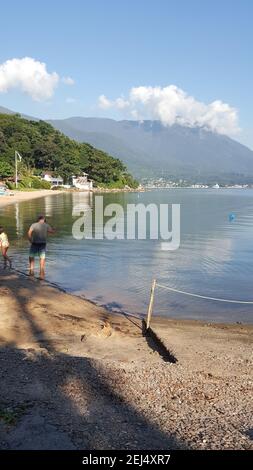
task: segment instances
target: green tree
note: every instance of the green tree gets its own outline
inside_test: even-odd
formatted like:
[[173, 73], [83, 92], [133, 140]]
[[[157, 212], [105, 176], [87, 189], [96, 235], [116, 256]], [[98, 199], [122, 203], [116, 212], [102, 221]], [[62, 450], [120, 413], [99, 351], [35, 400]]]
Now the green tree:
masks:
[[[25, 177], [33, 174], [40, 175], [47, 170], [53, 172], [56, 176], [61, 175], [64, 179], [66, 183], [73, 174], [77, 175], [83, 172], [88, 172], [90, 178], [94, 180], [95, 184], [101, 184], [116, 187], [122, 187], [125, 185], [135, 187], [136, 183], [126, 169], [120, 160], [112, 157], [106, 153], [93, 147], [86, 143], [79, 143], [67, 137], [55, 129], [49, 124], [43, 121], [30, 121], [22, 118], [18, 115], [12, 115], [0, 114], [0, 158], [9, 168], [13, 166], [15, 150], [19, 151], [23, 158], [22, 163], [19, 167], [19, 175]], [[5, 169], [2, 173], [6, 173]]]
[[7, 178], [13, 176], [14, 171], [10, 164], [4, 161], [0, 161], [0, 177], [3, 178]]

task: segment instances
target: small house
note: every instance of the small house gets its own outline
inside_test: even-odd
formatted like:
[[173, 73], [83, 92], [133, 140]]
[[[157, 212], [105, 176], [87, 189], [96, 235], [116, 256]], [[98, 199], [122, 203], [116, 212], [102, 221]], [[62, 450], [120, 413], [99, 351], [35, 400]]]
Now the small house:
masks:
[[61, 176], [55, 177], [51, 175], [52, 174], [48, 172], [44, 174], [42, 178], [43, 180], [48, 182], [52, 185], [50, 186], [63, 186], [63, 184], [64, 182], [62, 177]]
[[87, 173], [83, 173], [82, 176], [72, 176], [72, 183], [74, 187], [80, 190], [87, 191], [92, 191], [93, 187], [93, 183], [92, 181], [88, 179], [88, 175]]

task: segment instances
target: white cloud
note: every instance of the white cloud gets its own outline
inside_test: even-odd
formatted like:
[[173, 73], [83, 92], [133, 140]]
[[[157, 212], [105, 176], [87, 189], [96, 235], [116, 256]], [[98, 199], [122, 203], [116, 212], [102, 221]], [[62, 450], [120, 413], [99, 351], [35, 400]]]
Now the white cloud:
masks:
[[[59, 75], [55, 72], [49, 73], [45, 63], [36, 60], [30, 57], [25, 57], [20, 59], [14, 58], [6, 61], [0, 65], [0, 93], [5, 93], [12, 89], [16, 88], [29, 95], [34, 101], [42, 101], [50, 99], [52, 97], [60, 79]], [[76, 82], [70, 77], [62, 77], [62, 82], [66, 85], [72, 85]]]
[[124, 97], [120, 97], [116, 99], [115, 104], [118, 109], [123, 109], [121, 110], [129, 108], [131, 105], [131, 103], [123, 98]]
[[203, 127], [221, 134], [234, 135], [239, 132], [238, 119], [238, 113], [236, 109], [218, 99], [208, 104], [204, 103], [187, 94], [186, 92], [174, 85], [170, 85], [164, 88], [147, 86], [134, 87], [130, 90], [128, 100], [121, 97], [113, 101], [109, 100], [104, 94], [99, 97], [99, 106], [103, 109], [115, 108], [121, 111], [128, 112], [131, 117], [139, 120], [144, 119], [160, 120], [166, 126], [170, 126], [177, 123], [178, 124], [191, 127]]
[[76, 102], [76, 99], [71, 97], [68, 97], [68, 99], [67, 97], [65, 101], [67, 102], [65, 103], [72, 104]]
[[75, 84], [75, 82], [73, 78], [69, 77], [64, 77], [63, 76], [62, 81], [64, 84], [69, 85], [71, 86]]
[[109, 109], [114, 107], [120, 110], [123, 110], [129, 108], [131, 105], [132, 104], [128, 101], [123, 98], [125, 97], [120, 97], [118, 98], [114, 101], [109, 100], [105, 95], [100, 95], [98, 100], [99, 104], [99, 107], [103, 109]]
[[24, 57], [26, 58], [16, 59], [16, 58], [8, 60], [0, 65], [0, 93], [8, 92], [11, 89], [18, 88], [25, 93], [31, 96], [34, 101], [42, 101], [51, 98], [59, 81], [59, 77], [56, 72], [50, 73], [47, 72], [46, 64], [29, 57]]
[[98, 101], [99, 107], [102, 109], [108, 109], [114, 106], [114, 102], [111, 101], [106, 98], [105, 95], [100, 95]]

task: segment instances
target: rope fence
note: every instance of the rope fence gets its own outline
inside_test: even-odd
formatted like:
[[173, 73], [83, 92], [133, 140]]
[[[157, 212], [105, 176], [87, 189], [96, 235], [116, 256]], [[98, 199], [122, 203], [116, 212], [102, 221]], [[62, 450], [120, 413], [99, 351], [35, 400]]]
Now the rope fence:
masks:
[[178, 293], [194, 297], [201, 298], [207, 300], [209, 300], [223, 302], [238, 304], [246, 304], [253, 305], [253, 301], [249, 301], [237, 300], [227, 299], [217, 298], [213, 297], [205, 296], [198, 294], [191, 293], [176, 289], [171, 287], [156, 283], [156, 286], [162, 288]]
[[168, 286], [158, 283], [157, 282], [155, 278], [152, 282], [150, 297], [147, 314], [146, 319], [146, 331], [148, 331], [150, 327], [151, 320], [153, 311], [154, 298], [155, 292], [155, 288], [157, 287], [163, 289], [180, 294], [193, 297], [202, 299], [207, 300], [233, 304], [253, 305], [253, 301], [249, 301], [229, 299], [218, 298], [209, 296], [206, 296], [199, 294], [188, 292]]

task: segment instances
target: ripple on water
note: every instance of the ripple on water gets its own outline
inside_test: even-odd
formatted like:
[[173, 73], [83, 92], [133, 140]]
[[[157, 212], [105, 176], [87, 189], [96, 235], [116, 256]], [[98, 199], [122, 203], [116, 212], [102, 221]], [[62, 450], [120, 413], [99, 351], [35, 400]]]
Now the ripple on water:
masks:
[[[26, 270], [29, 244], [26, 239], [27, 229], [39, 212], [46, 213], [49, 223], [57, 227], [57, 234], [48, 243], [47, 275], [50, 280], [73, 292], [79, 293], [102, 304], [134, 313], [142, 314], [146, 313], [152, 279], [157, 278], [161, 283], [181, 289], [217, 297], [251, 299], [252, 295], [253, 259], [252, 241], [253, 225], [253, 191], [209, 191], [172, 190], [141, 193], [141, 202], [146, 204], [172, 202], [181, 204], [181, 246], [176, 252], [162, 251], [160, 241], [150, 240], [129, 241], [125, 240], [74, 240], [72, 236], [73, 205], [81, 201], [92, 205], [92, 200], [85, 195], [71, 195], [67, 194], [34, 200], [11, 206], [1, 211], [1, 223], [7, 227], [11, 242], [10, 252], [18, 269]], [[179, 317], [226, 321], [252, 321], [252, 308], [229, 306], [187, 298], [157, 289], [155, 296], [155, 314]], [[137, 194], [125, 194], [123, 202], [140, 203]], [[121, 195], [105, 195], [105, 202], [122, 202]], [[233, 222], [229, 222], [228, 215], [233, 212], [237, 215]]]

